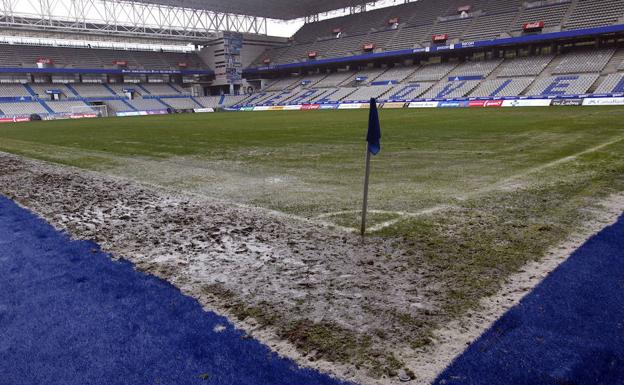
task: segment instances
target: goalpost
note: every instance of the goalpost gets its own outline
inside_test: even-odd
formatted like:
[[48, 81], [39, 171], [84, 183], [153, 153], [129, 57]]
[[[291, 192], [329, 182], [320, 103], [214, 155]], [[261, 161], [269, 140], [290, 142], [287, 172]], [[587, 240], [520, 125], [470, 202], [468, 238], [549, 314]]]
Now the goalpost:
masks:
[[72, 106], [71, 111], [72, 116], [85, 116], [96, 115], [96, 117], [108, 117], [108, 109], [106, 105], [86, 105], [82, 106]]

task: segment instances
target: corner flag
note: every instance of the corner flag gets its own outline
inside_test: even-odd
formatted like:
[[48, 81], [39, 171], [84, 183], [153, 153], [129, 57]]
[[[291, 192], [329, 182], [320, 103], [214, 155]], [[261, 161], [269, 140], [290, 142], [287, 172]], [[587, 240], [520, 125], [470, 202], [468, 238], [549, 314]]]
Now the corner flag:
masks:
[[381, 150], [381, 145], [380, 141], [381, 137], [381, 131], [376, 99], [371, 97], [370, 104], [369, 121], [368, 125], [366, 158], [365, 169], [364, 192], [362, 212], [361, 235], [364, 236], [366, 232], [366, 221], [368, 206], [368, 195], [370, 171], [371, 155], [377, 155]]
[[381, 148], [381, 142], [380, 144], [381, 135], [381, 131], [378, 112], [376, 99], [371, 98], [370, 103], [370, 107], [368, 129], [367, 139], [368, 145], [368, 149], [371, 154], [376, 155], [380, 152]]

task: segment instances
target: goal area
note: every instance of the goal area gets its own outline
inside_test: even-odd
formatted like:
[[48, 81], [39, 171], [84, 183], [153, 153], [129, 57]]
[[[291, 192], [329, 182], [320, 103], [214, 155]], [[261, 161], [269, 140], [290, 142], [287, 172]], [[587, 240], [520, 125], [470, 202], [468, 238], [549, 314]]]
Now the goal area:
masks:
[[108, 109], [106, 105], [86, 105], [82, 106], [72, 106], [71, 111], [72, 116], [79, 117], [108, 117]]

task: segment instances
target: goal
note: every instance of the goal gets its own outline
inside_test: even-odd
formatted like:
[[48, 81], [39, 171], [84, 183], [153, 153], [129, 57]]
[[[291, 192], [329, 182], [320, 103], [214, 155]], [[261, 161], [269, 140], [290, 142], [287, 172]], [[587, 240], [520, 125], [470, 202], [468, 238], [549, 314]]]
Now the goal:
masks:
[[86, 105], [82, 106], [73, 106], [71, 109], [72, 116], [87, 116], [96, 115], [96, 117], [108, 117], [108, 109], [106, 105]]

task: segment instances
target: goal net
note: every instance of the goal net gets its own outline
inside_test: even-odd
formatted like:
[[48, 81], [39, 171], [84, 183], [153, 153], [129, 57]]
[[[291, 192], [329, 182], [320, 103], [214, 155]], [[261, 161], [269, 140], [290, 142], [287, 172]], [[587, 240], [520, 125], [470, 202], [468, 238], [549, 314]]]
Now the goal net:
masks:
[[103, 105], [86, 105], [84, 106], [73, 106], [71, 110], [72, 116], [79, 117], [108, 117], [108, 110], [107, 106]]

